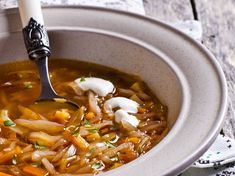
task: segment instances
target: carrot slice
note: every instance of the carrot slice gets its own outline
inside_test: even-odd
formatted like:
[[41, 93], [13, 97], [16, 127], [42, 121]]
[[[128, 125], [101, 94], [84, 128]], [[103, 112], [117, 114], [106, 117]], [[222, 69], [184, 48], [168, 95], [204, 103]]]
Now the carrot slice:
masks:
[[20, 147], [18, 146], [16, 146], [16, 148], [8, 152], [4, 153], [5, 152], [0, 152], [0, 164], [5, 164], [5, 163], [10, 161], [13, 157], [13, 156], [21, 153], [22, 151]]
[[30, 165], [28, 165], [23, 168], [23, 172], [24, 172], [32, 176], [44, 176], [48, 175], [48, 172], [45, 170], [41, 168], [34, 167]]
[[85, 116], [86, 119], [89, 120], [93, 119], [95, 116], [94, 112], [88, 112]]
[[126, 139], [126, 142], [131, 142], [135, 144], [138, 144], [140, 142], [140, 138], [136, 137], [130, 137]]
[[71, 141], [74, 145], [82, 150], [86, 150], [89, 146], [89, 143], [79, 134], [71, 135], [71, 134], [67, 129], [66, 131], [65, 129], [64, 134], [65, 139], [67, 139]]
[[12, 176], [12, 175], [1, 172], [0, 171], [0, 176]]

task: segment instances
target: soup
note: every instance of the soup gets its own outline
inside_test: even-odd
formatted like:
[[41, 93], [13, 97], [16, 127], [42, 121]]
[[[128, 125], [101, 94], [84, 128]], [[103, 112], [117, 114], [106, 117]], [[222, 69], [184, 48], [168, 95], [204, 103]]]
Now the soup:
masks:
[[40, 93], [40, 81], [39, 76], [33, 63], [26, 61], [11, 63], [0, 66], [0, 175], [9, 176], [9, 175], [26, 176], [61, 175], [71, 176], [76, 175], [81, 176], [94, 175], [119, 167], [141, 156], [161, 141], [168, 131], [166, 119], [167, 117], [167, 107], [161, 104], [148, 87], [141, 79], [136, 76], [123, 73], [113, 69], [98, 65], [76, 61], [59, 59], [50, 60], [49, 66], [51, 82], [54, 88], [59, 95], [67, 98], [77, 103], [79, 108], [72, 107], [62, 102], [43, 102], [39, 103], [35, 102]]

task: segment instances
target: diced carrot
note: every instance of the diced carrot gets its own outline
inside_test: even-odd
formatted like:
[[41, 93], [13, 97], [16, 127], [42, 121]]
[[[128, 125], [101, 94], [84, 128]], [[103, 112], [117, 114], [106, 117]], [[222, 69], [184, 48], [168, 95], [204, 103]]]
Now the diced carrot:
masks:
[[1, 172], [0, 171], [0, 176], [12, 176], [12, 175]]
[[16, 133], [15, 132], [11, 132], [9, 135], [9, 138], [12, 139], [16, 139]]
[[104, 128], [100, 130], [101, 134], [105, 134], [109, 132], [109, 128]]
[[85, 116], [86, 119], [89, 120], [93, 119], [95, 116], [94, 112], [88, 112]]
[[143, 113], [147, 112], [147, 109], [139, 107], [138, 110], [139, 113]]
[[23, 168], [23, 172], [24, 172], [32, 176], [45, 176], [49, 173], [47, 171], [41, 168], [34, 167], [30, 165], [28, 165]]
[[71, 137], [72, 143], [78, 147], [82, 150], [86, 150], [88, 148], [89, 144], [88, 142], [87, 144], [87, 142], [84, 138], [79, 135], [75, 136], [77, 137], [73, 136]]
[[65, 129], [64, 134], [65, 139], [70, 140], [74, 145], [82, 150], [86, 150], [89, 146], [89, 144], [80, 134], [72, 135], [71, 134], [67, 129], [66, 131]]
[[54, 115], [54, 119], [52, 119], [59, 123], [64, 124], [70, 119], [70, 114], [65, 110], [63, 109], [59, 111], [56, 111]]
[[69, 130], [65, 130], [63, 133], [63, 135], [66, 140], [70, 140], [71, 135]]
[[86, 137], [89, 142], [94, 141], [100, 139], [100, 137], [99, 133], [95, 133], [91, 134]]
[[131, 142], [135, 144], [138, 144], [140, 141], [141, 140], [137, 137], [130, 137], [126, 139], [126, 142]]
[[16, 146], [15, 149], [12, 150], [5, 153], [6, 152], [3, 153], [2, 151], [0, 154], [0, 164], [5, 164], [5, 163], [10, 161], [13, 157], [13, 156], [21, 153], [22, 151], [20, 147], [18, 146]]
[[120, 155], [119, 156], [120, 160], [124, 161], [125, 163], [128, 162], [129, 162], [137, 158], [138, 157], [138, 153], [136, 151], [128, 149], [124, 149]]
[[20, 154], [22, 151], [20, 147], [18, 146], [16, 146], [15, 149], [15, 154]]

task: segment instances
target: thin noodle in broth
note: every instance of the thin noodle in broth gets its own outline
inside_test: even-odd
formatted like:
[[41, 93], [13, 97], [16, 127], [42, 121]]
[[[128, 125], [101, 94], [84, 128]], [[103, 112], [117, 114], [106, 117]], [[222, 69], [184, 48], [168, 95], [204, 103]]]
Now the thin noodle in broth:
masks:
[[34, 103], [40, 92], [40, 81], [36, 69], [33, 64], [27, 61], [12, 63], [0, 66], [0, 175], [34, 176], [57, 175], [77, 175], [81, 176], [94, 175], [119, 167], [137, 158], [145, 153], [161, 141], [168, 131], [166, 119], [167, 117], [167, 109], [151, 92], [147, 85], [136, 76], [126, 74], [113, 69], [89, 63], [61, 59], [55, 60], [50, 61], [49, 67], [50, 71], [50, 76], [53, 86], [58, 94], [76, 102], [79, 106], [78, 110], [60, 103], [43, 102], [45, 103]]

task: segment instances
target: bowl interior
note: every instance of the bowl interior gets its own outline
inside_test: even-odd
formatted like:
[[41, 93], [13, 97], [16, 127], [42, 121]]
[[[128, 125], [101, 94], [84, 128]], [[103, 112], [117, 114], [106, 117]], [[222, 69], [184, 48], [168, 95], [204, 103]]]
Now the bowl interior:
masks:
[[[159, 145], [141, 157], [130, 163], [119, 168], [101, 175], [111, 176], [130, 175], [140, 176], [147, 175], [177, 175], [188, 167], [206, 151], [215, 138], [219, 131], [226, 111], [227, 99], [227, 91], [225, 78], [219, 64], [206, 48], [179, 31], [162, 22], [134, 14], [125, 12], [93, 7], [63, 7], [51, 7], [43, 9], [46, 25], [51, 29], [56, 29], [56, 31], [50, 31], [50, 37], [54, 57], [87, 60], [91, 62], [103, 64], [107, 66], [113, 67], [125, 72], [140, 75], [162, 102], [168, 106], [169, 110], [168, 118], [171, 129], [168, 135], [161, 141]], [[0, 63], [6, 63], [10, 61], [19, 60], [27, 58], [21, 34], [21, 25], [17, 8], [0, 12]], [[77, 28], [110, 31], [136, 39], [142, 42], [132, 42], [108, 35], [84, 30], [79, 32], [69, 31], [66, 29], [79, 29]], [[143, 42], [149, 45], [142, 48], [139, 44], [144, 46]], [[160, 52], [153, 48], [157, 48]]]
[[[151, 50], [145, 47], [141, 46], [140, 42], [136, 41], [125, 40], [119, 36], [109, 35], [96, 32], [81, 30], [56, 30], [50, 32], [49, 36], [52, 50], [52, 58], [64, 58], [85, 61], [99, 64], [111, 67], [119, 70], [128, 73], [140, 76], [147, 84], [153, 92], [159, 98], [162, 103], [168, 107], [168, 120], [170, 129], [176, 121], [181, 109], [182, 103], [182, 86], [174, 70], [170, 66], [165, 59], [166, 57], [161, 52], [156, 50]], [[20, 32], [10, 35], [2, 36], [0, 42], [0, 56], [2, 59], [0, 63], [12, 62], [18, 60], [27, 59], [27, 57], [22, 38], [22, 34]], [[13, 53], [11, 48], [16, 48]]]

